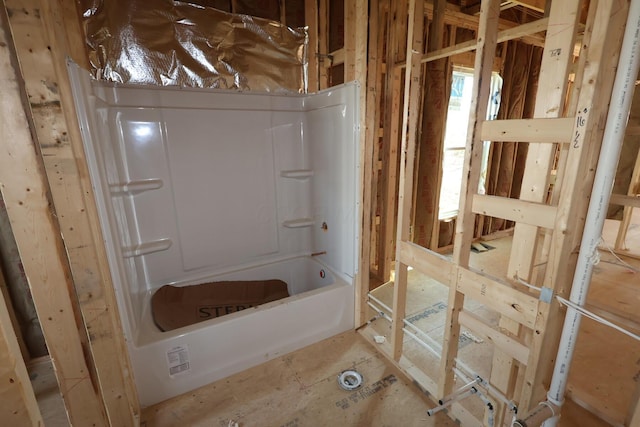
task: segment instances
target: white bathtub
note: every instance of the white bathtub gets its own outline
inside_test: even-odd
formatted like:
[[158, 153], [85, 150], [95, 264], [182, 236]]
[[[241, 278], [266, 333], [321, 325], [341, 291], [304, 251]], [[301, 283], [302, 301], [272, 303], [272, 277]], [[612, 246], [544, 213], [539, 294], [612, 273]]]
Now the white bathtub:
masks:
[[[354, 278], [357, 272], [359, 197], [357, 102], [359, 88], [353, 83], [312, 95], [282, 95], [186, 89], [127, 86], [91, 81], [86, 73], [70, 63], [70, 71], [89, 169], [94, 189], [121, 318], [141, 404], [146, 407], [354, 327]], [[152, 320], [149, 301], [153, 292], [165, 284], [184, 285], [235, 279], [240, 280], [280, 279], [288, 284], [291, 297], [168, 332], [159, 332]]]
[[[326, 266], [309, 257], [302, 257], [248, 269], [212, 278], [218, 280], [280, 279], [287, 283], [291, 297], [168, 332], [160, 332], [153, 323], [150, 311], [150, 304], [146, 304], [138, 339], [130, 352], [136, 375], [136, 381], [142, 405], [147, 406], [185, 392], [352, 328], [354, 321], [353, 313], [354, 301], [353, 286], [337, 276]], [[182, 353], [183, 359], [170, 365], [168, 361], [168, 355]], [[176, 373], [172, 375], [169, 370], [173, 367]]]

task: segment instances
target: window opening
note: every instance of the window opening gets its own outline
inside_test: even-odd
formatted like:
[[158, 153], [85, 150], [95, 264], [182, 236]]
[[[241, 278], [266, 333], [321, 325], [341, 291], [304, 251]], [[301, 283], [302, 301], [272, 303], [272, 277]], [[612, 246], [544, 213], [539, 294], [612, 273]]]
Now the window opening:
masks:
[[[458, 213], [466, 144], [474, 81], [473, 70], [457, 68], [452, 72], [452, 80], [443, 148], [443, 174], [441, 183], [438, 219], [444, 220], [456, 217]], [[500, 96], [502, 85], [502, 79], [498, 73], [492, 73], [491, 89], [487, 115], [487, 120], [495, 120], [500, 104]], [[481, 176], [478, 191], [482, 195], [485, 191], [485, 184], [490, 142], [485, 140], [483, 147], [483, 153], [481, 167]]]

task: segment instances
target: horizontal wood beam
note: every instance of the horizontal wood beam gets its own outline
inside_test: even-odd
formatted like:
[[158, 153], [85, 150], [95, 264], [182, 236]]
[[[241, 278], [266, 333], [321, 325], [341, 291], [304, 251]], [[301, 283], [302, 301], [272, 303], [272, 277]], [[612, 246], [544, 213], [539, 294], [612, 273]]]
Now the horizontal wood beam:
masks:
[[477, 40], [470, 40], [465, 42], [460, 43], [430, 52], [424, 55], [422, 59], [421, 58], [421, 63], [425, 63], [448, 57], [454, 56], [454, 55], [471, 51], [475, 50], [477, 45]]
[[329, 54], [331, 58], [330, 64], [325, 65], [328, 66], [330, 65], [333, 66], [345, 63], [345, 49], [341, 48]]
[[488, 216], [505, 219], [518, 223], [522, 223], [550, 229], [554, 229], [557, 209], [554, 206], [517, 199], [507, 198], [503, 197], [477, 194], [473, 197], [472, 210], [475, 213], [482, 214]]
[[[548, 18], [542, 18], [542, 19], [515, 27], [503, 30], [498, 33], [498, 43], [516, 39], [529, 35], [544, 31], [546, 30], [548, 23]], [[475, 50], [478, 42], [474, 39], [451, 46], [430, 52], [424, 55], [421, 62], [424, 63], [451, 56], [458, 54]]]
[[549, 19], [550, 18], [546, 17], [531, 22], [515, 26], [511, 28], [503, 29], [498, 33], [498, 43], [533, 35], [547, 30]]
[[463, 7], [462, 6], [461, 10], [463, 13], [471, 15], [475, 15], [479, 14], [481, 6], [481, 1], [478, 1], [474, 3]]
[[544, 143], [569, 143], [573, 134], [574, 126], [574, 118], [539, 118], [537, 119], [521, 119], [499, 120], [490, 120], [483, 123], [481, 134], [482, 139], [486, 141], [508, 141], [521, 142]]
[[523, 7], [539, 12], [544, 13], [545, 11], [545, 7], [548, 0], [515, 0], [511, 3], [516, 3], [523, 6]]
[[511, 357], [526, 365], [529, 355], [529, 349], [524, 345], [513, 338], [495, 329], [478, 316], [473, 313], [464, 310], [459, 313], [459, 320], [460, 324], [474, 333], [481, 336], [492, 343], [503, 352], [507, 354]]
[[[467, 67], [468, 68], [473, 69], [475, 65], [475, 52], [471, 51], [457, 54], [454, 56], [450, 57], [451, 63], [455, 66]], [[501, 57], [496, 56], [494, 59], [492, 71], [498, 72], [502, 69], [502, 65], [503, 61]]]
[[[467, 14], [474, 15], [479, 14], [481, 5], [481, 0], [476, 3], [468, 6], [462, 7], [462, 11]], [[501, 1], [500, 6], [501, 11], [509, 9], [518, 5], [518, 3], [514, 1], [504, 0], [506, 1]]]
[[433, 252], [413, 243], [405, 241], [400, 241], [398, 251], [400, 258], [400, 262], [414, 268], [418, 271], [431, 277], [441, 283], [448, 286], [451, 283], [452, 275], [454, 271], [454, 264], [443, 256]]
[[640, 208], [640, 197], [636, 196], [630, 196], [619, 194], [612, 194], [610, 200], [610, 204]]
[[625, 135], [629, 136], [632, 135], [640, 135], [640, 125], [628, 125], [625, 132]]
[[483, 304], [488, 308], [497, 312], [517, 322], [530, 328], [533, 328], [535, 323], [538, 305], [538, 300], [529, 294], [522, 292], [483, 274], [460, 267], [458, 270], [457, 290], [466, 296]]
[[[506, 1], [501, 1], [501, 10], [505, 10], [516, 6], [520, 6], [537, 12], [544, 13], [545, 9], [545, 0], [510, 0]], [[464, 13], [474, 15], [479, 13], [480, 9], [480, 0], [475, 4], [473, 4], [462, 9]]]
[[[470, 15], [461, 11], [461, 8], [451, 3], [447, 3], [444, 20], [446, 25], [452, 25], [458, 27], [477, 31], [479, 22], [479, 15]], [[545, 36], [535, 34], [533, 35], [527, 35], [522, 38], [522, 41], [527, 44], [543, 47], [545, 42]], [[500, 31], [520, 26], [521, 24], [503, 19], [501, 19], [498, 24], [498, 31]], [[425, 2], [424, 6], [426, 15], [431, 20], [433, 17], [433, 2]]]

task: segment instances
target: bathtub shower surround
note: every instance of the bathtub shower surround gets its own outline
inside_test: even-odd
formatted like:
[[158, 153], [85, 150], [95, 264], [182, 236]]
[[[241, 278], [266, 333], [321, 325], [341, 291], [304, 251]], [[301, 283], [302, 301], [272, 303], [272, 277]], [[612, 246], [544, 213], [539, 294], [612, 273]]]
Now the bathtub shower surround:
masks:
[[[357, 102], [359, 87], [350, 83], [315, 94], [301, 95], [122, 85], [90, 79], [88, 73], [69, 63], [86, 152], [120, 310], [141, 404], [148, 406], [354, 327], [354, 277], [357, 272], [359, 197]], [[215, 281], [276, 280], [286, 281], [290, 297], [163, 333], [152, 322], [150, 298], [163, 285], [183, 286]]]

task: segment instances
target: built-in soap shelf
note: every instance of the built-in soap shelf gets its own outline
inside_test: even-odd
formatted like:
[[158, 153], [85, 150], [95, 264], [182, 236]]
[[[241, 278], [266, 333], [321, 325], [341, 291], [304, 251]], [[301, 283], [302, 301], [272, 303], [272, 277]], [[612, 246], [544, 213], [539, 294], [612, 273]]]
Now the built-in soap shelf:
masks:
[[141, 243], [134, 246], [123, 248], [123, 257], [127, 258], [147, 255], [153, 253], [162, 251], [167, 250], [171, 247], [172, 241], [168, 238], [164, 238], [156, 240], [147, 242]]
[[284, 170], [280, 172], [280, 176], [286, 178], [301, 179], [305, 179], [313, 176], [314, 174], [313, 170], [307, 169], [299, 169], [297, 170]]
[[144, 179], [142, 180], [136, 180], [123, 183], [114, 184], [110, 185], [111, 193], [122, 193], [132, 195], [147, 191], [159, 189], [163, 187], [163, 181], [160, 179]]
[[287, 228], [301, 228], [310, 227], [314, 225], [316, 221], [310, 218], [296, 218], [298, 219], [287, 220], [282, 223], [283, 226]]

